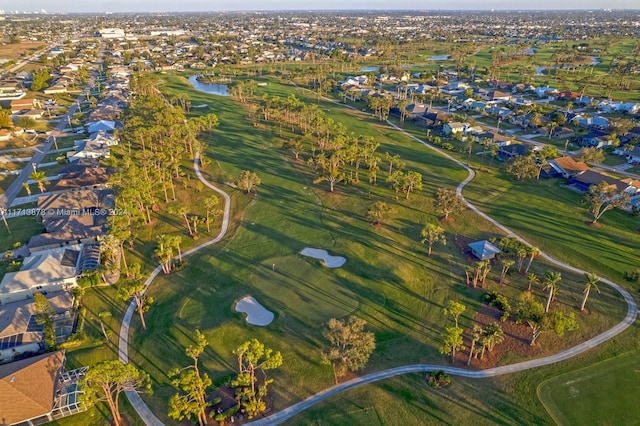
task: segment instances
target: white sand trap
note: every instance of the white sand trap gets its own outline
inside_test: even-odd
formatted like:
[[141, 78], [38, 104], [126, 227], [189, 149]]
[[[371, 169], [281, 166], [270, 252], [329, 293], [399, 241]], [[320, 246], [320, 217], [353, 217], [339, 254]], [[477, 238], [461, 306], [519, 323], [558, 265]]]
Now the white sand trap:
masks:
[[208, 106], [208, 104], [199, 104], [201, 105], [192, 106], [192, 108], [204, 108]]
[[335, 256], [329, 255], [327, 251], [323, 249], [318, 249], [305, 247], [300, 253], [305, 256], [323, 260], [326, 266], [330, 268], [337, 268], [343, 266], [346, 261], [344, 257], [339, 256]]
[[274, 314], [262, 305], [254, 298], [250, 296], [246, 296], [238, 301], [234, 310], [247, 314], [246, 320], [249, 324], [261, 326], [265, 326], [271, 323], [274, 318]]

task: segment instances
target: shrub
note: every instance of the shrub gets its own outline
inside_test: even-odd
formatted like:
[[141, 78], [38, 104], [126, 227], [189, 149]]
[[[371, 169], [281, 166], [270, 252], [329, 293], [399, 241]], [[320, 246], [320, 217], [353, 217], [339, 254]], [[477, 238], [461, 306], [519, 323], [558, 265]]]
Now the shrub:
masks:
[[625, 272], [624, 275], [625, 280], [636, 283], [640, 283], [640, 269], [636, 269], [636, 270]]
[[451, 382], [451, 378], [447, 373], [442, 370], [431, 372], [427, 374], [426, 378], [428, 385], [434, 388], [438, 388], [448, 386]]
[[503, 314], [501, 317], [501, 321], [504, 322], [507, 320], [511, 312], [511, 307], [506, 296], [500, 294], [494, 291], [484, 293], [483, 300], [487, 302], [489, 306], [495, 307], [503, 312]]
[[220, 424], [225, 424], [227, 420], [234, 416], [239, 410], [240, 409], [240, 405], [239, 404], [232, 407], [225, 411], [218, 413], [214, 410], [211, 412], [211, 416], [213, 417], [215, 421], [222, 423]]
[[454, 151], [455, 149], [454, 145], [453, 145], [450, 143], [446, 142], [441, 145], [441, 147], [444, 149], [450, 151]]

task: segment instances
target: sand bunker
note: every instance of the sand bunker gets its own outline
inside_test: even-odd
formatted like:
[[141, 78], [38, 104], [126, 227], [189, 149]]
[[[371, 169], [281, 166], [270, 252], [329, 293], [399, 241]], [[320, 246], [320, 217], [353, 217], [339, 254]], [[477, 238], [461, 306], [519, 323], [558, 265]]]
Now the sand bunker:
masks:
[[235, 309], [238, 312], [247, 313], [246, 320], [249, 324], [261, 326], [265, 326], [271, 323], [274, 318], [274, 314], [263, 306], [254, 298], [250, 296], [246, 296], [237, 302]]
[[327, 251], [322, 249], [308, 248], [308, 247], [303, 249], [300, 253], [305, 256], [323, 260], [326, 266], [330, 268], [337, 268], [343, 266], [346, 261], [344, 257], [339, 256], [335, 256], [329, 255]]

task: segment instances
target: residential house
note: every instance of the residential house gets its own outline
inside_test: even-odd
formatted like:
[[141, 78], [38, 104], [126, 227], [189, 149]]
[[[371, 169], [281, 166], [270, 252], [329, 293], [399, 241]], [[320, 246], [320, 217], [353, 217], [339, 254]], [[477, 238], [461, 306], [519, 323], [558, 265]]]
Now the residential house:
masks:
[[450, 135], [460, 134], [462, 135], [469, 126], [469, 123], [451, 122], [449, 123], [445, 123], [443, 127], [443, 131], [445, 135], [449, 136]]
[[511, 90], [513, 86], [513, 83], [509, 82], [505, 82], [496, 80], [493, 80], [489, 82], [490, 86], [498, 88], [504, 90]]
[[0, 100], [11, 100], [20, 99], [26, 96], [26, 92], [23, 90], [21, 82], [17, 80], [5, 80], [0, 83]]
[[424, 114], [425, 113], [429, 110], [429, 106], [427, 104], [419, 103], [414, 103], [407, 106], [407, 116], [413, 119]]
[[50, 422], [56, 419], [82, 411], [84, 408], [80, 406], [78, 383], [80, 378], [84, 376], [86, 368], [64, 372], [65, 356], [64, 351], [57, 351], [18, 361], [0, 366], [0, 417], [3, 425], [38, 425]]
[[567, 122], [587, 128], [603, 129], [607, 129], [609, 125], [609, 120], [606, 118], [598, 115], [592, 116], [587, 116], [577, 115], [567, 121]]
[[480, 101], [472, 100], [468, 102], [465, 102], [466, 106], [467, 109], [472, 111], [479, 112], [484, 111], [487, 107], [487, 103], [483, 101]]
[[35, 253], [25, 259], [19, 271], [5, 274], [0, 284], [0, 304], [5, 305], [12, 302], [33, 298], [34, 294], [38, 292], [51, 292], [68, 290], [77, 285], [77, 265], [80, 253], [80, 247], [70, 248], [59, 248]]
[[103, 167], [82, 167], [78, 170], [61, 173], [59, 178], [49, 190], [50, 192], [83, 189], [105, 189], [109, 178], [109, 175], [107, 169]]
[[420, 116], [418, 116], [414, 119], [417, 124], [428, 127], [438, 125], [449, 116], [445, 113], [435, 109], [433, 110], [429, 110]]
[[33, 98], [23, 98], [21, 99], [15, 99], [10, 102], [10, 109], [12, 114], [14, 114], [26, 110], [30, 110], [37, 107], [40, 107], [40, 102]]
[[88, 133], [91, 134], [96, 133], [102, 131], [109, 133], [113, 132], [117, 127], [120, 127], [119, 123], [114, 121], [100, 120], [98, 121], [91, 122], [86, 125]]
[[110, 147], [118, 144], [118, 138], [108, 134], [105, 130], [102, 130], [91, 134], [89, 138], [82, 140], [74, 141], [75, 150], [67, 152], [67, 159], [71, 162], [75, 162], [83, 158], [110, 158]]
[[514, 114], [513, 111], [508, 108], [504, 107], [493, 106], [486, 108], [486, 112], [492, 115], [494, 115], [498, 117], [503, 120], [506, 120], [510, 118]]
[[529, 144], [513, 143], [505, 146], [501, 146], [498, 152], [498, 158], [501, 160], [507, 160], [519, 156], [524, 156], [529, 154], [532, 150], [532, 148]]
[[567, 184], [582, 192], [588, 191], [589, 187], [593, 185], [597, 185], [604, 181], [610, 186], [614, 187], [617, 190], [622, 191], [628, 188], [628, 185], [618, 179], [590, 170], [588, 170], [569, 178]]
[[613, 144], [610, 136], [608, 133], [596, 130], [593, 130], [588, 133], [580, 137], [578, 142], [580, 146], [585, 147], [592, 147], [601, 148], [605, 146], [609, 146]]
[[500, 147], [503, 147], [511, 144], [513, 140], [513, 135], [503, 135], [491, 130], [478, 133], [474, 133], [472, 136], [475, 142], [482, 143], [486, 140], [488, 140], [490, 145], [496, 145]]
[[[25, 299], [0, 306], [0, 364], [11, 362], [30, 355], [35, 355], [44, 351], [43, 334], [43, 327], [36, 322], [36, 307], [32, 299]], [[70, 335], [73, 330], [73, 323], [69, 324], [69, 319], [75, 319], [76, 314], [73, 310], [74, 299], [70, 292], [62, 291], [61, 292], [45, 293], [45, 297], [53, 309], [54, 315], [54, 328], [56, 335], [61, 337]], [[60, 325], [66, 326], [66, 330], [60, 327]]]
[[626, 154], [627, 162], [636, 164], [640, 163], [640, 147], [636, 146], [633, 150], [630, 151]]
[[620, 180], [629, 186], [625, 190], [630, 196], [630, 204], [632, 208], [640, 208], [640, 180], [635, 179], [631, 178], [625, 178]]
[[97, 241], [104, 233], [109, 210], [114, 207], [113, 192], [109, 190], [84, 190], [68, 191], [52, 194], [38, 198], [38, 208], [42, 213], [42, 218], [45, 229], [44, 233], [31, 237], [27, 245], [31, 252], [83, 243], [91, 243]]
[[545, 97], [549, 97], [554, 94], [558, 92], [558, 90], [554, 88], [547, 86], [543, 86], [545, 87], [535, 87], [534, 91], [537, 96], [541, 98]]
[[67, 93], [67, 87], [61, 84], [54, 84], [54, 85], [47, 88], [42, 91], [46, 94], [54, 94]]
[[505, 102], [511, 100], [512, 96], [510, 93], [506, 93], [499, 90], [492, 90], [488, 92], [487, 99], [491, 101], [501, 101]]
[[567, 100], [567, 101], [571, 100], [575, 100], [580, 98], [580, 94], [575, 92], [573, 92], [570, 90], [565, 90], [555, 94], [557, 100]]
[[552, 168], [565, 178], [570, 178], [586, 171], [590, 170], [586, 163], [582, 162], [577, 162], [572, 158], [574, 157], [566, 156], [548, 160], [548, 165]]
[[497, 254], [502, 253], [500, 249], [488, 241], [487, 240], [483, 240], [467, 244], [473, 254], [477, 259], [484, 260], [493, 259]]

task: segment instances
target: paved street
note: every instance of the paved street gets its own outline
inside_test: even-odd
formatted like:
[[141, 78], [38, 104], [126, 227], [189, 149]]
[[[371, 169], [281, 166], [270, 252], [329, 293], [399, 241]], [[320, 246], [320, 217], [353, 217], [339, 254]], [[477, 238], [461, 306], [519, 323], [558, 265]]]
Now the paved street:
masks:
[[[62, 131], [67, 125], [68, 118], [72, 118], [78, 108], [78, 102], [83, 99], [93, 86], [95, 81], [95, 73], [93, 73], [86, 85], [78, 97], [76, 102], [71, 105], [66, 113], [61, 118], [54, 130], [50, 132], [44, 143], [34, 148], [34, 154], [31, 159], [22, 170], [16, 179], [3, 194], [0, 195], [0, 208], [7, 208], [11, 206], [14, 200], [23, 188], [22, 184], [28, 181], [29, 177], [34, 169], [34, 164], [36, 168], [50, 151], [53, 145], [53, 137], [59, 137], [63, 134]], [[102, 48], [98, 55], [98, 61], [100, 64], [103, 53]]]

